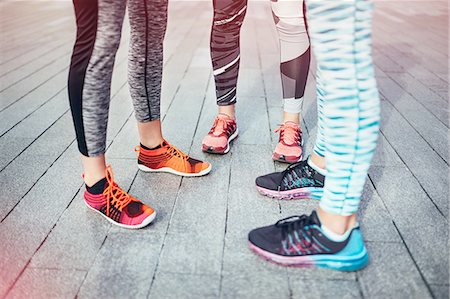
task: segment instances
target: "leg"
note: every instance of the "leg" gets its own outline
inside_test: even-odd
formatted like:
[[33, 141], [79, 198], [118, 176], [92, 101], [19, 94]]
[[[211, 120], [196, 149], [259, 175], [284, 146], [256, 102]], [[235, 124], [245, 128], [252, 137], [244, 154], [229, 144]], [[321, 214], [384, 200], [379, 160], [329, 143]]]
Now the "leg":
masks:
[[311, 37], [315, 50], [318, 66], [321, 71], [321, 85], [325, 94], [323, 105], [323, 119], [327, 176], [320, 208], [328, 213], [344, 216], [349, 216], [356, 213], [367, 173], [376, 145], [379, 126], [379, 100], [371, 58], [371, 2], [366, 0], [354, 0], [337, 3], [332, 1], [311, 2], [308, 8], [308, 18], [310, 22]]
[[106, 165], [105, 160], [106, 134], [110, 97], [110, 87], [115, 57], [120, 41], [122, 25], [126, 7], [126, 1], [122, 0], [74, 0], [74, 4], [77, 23], [77, 37], [72, 56], [68, 83], [70, 104], [76, 131], [78, 146], [82, 156], [86, 186], [84, 194], [84, 199], [87, 206], [104, 217], [110, 222], [125, 228], [140, 228], [146, 226], [154, 219], [156, 214], [153, 209], [130, 196], [115, 183], [111, 167]]
[[[327, 177], [318, 213], [282, 220], [275, 225], [254, 230], [249, 234], [250, 247], [257, 253], [275, 262], [285, 265], [314, 265], [339, 270], [350, 271], [359, 270], [368, 264], [368, 256], [356, 218], [360, 197], [377, 141], [379, 122], [380, 106], [371, 57], [371, 2], [366, 0], [333, 1], [335, 0], [317, 1], [311, 0], [308, 4], [308, 16], [311, 38], [321, 73], [321, 86], [324, 92], [323, 103], [323, 120]], [[292, 167], [283, 176], [295, 176], [297, 167]]]
[[310, 63], [310, 47], [309, 40], [304, 12], [304, 1], [279, 0], [275, 2], [271, 1], [273, 18], [278, 32], [280, 45], [281, 59], [280, 69], [283, 89], [283, 97], [284, 119], [283, 124], [278, 130], [280, 133], [280, 138], [272, 158], [277, 161], [293, 163], [302, 159], [302, 134], [300, 126], [300, 115], [302, 108], [303, 100]]
[[239, 69], [240, 55], [240, 29], [245, 17], [247, 6], [247, 0], [232, 1], [228, 0], [213, 0], [214, 12], [210, 43], [211, 55], [216, 86], [217, 104], [220, 106], [227, 106], [236, 104], [236, 88]]
[[104, 160], [104, 155], [106, 144], [106, 132], [110, 99], [110, 86], [115, 57], [120, 41], [122, 24], [125, 11], [125, 1], [119, 1], [115, 2], [106, 0], [95, 1], [75, 0], [74, 5], [77, 22], [77, 36], [74, 48], [70, 67], [68, 84], [70, 105], [76, 132], [79, 149], [82, 155], [86, 182], [91, 185], [104, 177], [106, 166]]
[[209, 153], [222, 154], [228, 153], [230, 149], [230, 142], [236, 138], [238, 133], [235, 117], [236, 89], [239, 70], [240, 56], [240, 29], [245, 17], [247, 6], [247, 0], [213, 0], [214, 14], [210, 42], [210, 49], [216, 88], [217, 104], [219, 107], [219, 115], [216, 119], [212, 128], [202, 142], [202, 150]]
[[135, 110], [135, 115], [138, 121], [138, 126], [141, 144], [138, 148], [138, 168], [147, 172], [167, 172], [184, 176], [200, 176], [208, 174], [212, 168], [210, 164], [189, 157], [163, 139], [160, 118], [160, 103], [163, 62], [163, 43], [167, 24], [168, 0], [128, 0], [131, 32], [129, 59], [129, 82], [131, 94]]
[[131, 34], [129, 56], [128, 77], [130, 92], [132, 98], [135, 111], [135, 116], [138, 121], [138, 126], [141, 143], [148, 147], [154, 147], [163, 142], [160, 119], [160, 102], [163, 61], [163, 44], [167, 23], [167, 14], [168, 4], [167, 0], [158, 0], [154, 1], [144, 0], [128, 0]]

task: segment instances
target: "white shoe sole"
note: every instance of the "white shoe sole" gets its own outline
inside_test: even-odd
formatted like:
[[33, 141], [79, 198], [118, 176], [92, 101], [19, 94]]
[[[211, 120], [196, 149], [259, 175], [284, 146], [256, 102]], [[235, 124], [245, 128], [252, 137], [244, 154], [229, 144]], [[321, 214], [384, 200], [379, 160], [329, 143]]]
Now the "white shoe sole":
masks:
[[104, 214], [102, 213], [98, 210], [92, 207], [84, 200], [83, 200], [88, 208], [104, 217], [107, 221], [113, 224], [122, 228], [131, 229], [140, 229], [147, 226], [148, 225], [155, 219], [156, 215], [156, 211], [155, 211], [150, 215], [146, 218], [144, 220], [141, 224], [137, 225], [128, 225], [119, 223], [108, 217]]
[[212, 166], [210, 163], [208, 168], [198, 173], [185, 173], [177, 171], [169, 167], [165, 167], [157, 169], [152, 169], [142, 164], [138, 164], [138, 168], [142, 171], [147, 172], [156, 173], [160, 172], [165, 173], [169, 173], [180, 176], [189, 177], [198, 177], [203, 176], [209, 174], [212, 168]]

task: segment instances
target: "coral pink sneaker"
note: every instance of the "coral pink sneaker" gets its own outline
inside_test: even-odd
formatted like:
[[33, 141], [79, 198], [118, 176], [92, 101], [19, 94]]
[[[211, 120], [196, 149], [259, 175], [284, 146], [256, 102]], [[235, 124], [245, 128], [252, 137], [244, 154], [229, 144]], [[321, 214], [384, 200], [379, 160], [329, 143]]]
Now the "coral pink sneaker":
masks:
[[302, 132], [300, 126], [294, 122], [288, 121], [281, 125], [275, 132], [280, 132], [279, 141], [273, 154], [272, 159], [276, 161], [288, 163], [294, 163], [300, 161], [302, 158], [302, 147], [303, 143], [302, 136]]
[[87, 206], [104, 217], [110, 222], [116, 225], [124, 228], [135, 229], [143, 228], [149, 224], [155, 219], [156, 213], [153, 209], [128, 194], [117, 185], [114, 181], [111, 166], [108, 165], [106, 171], [106, 177], [84, 192], [84, 199]]
[[203, 139], [202, 146], [202, 151], [205, 152], [215, 154], [225, 154], [229, 152], [230, 148], [230, 142], [235, 139], [238, 135], [238, 130], [237, 126], [236, 121], [225, 114], [219, 114], [215, 120], [213, 126], [206, 137]]

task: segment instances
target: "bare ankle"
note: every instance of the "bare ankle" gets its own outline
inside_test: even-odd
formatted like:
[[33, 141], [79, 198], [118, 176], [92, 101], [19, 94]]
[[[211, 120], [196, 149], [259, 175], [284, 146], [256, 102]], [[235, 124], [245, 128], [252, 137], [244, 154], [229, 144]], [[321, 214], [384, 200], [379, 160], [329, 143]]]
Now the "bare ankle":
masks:
[[220, 106], [219, 107], [218, 106], [219, 114], [224, 114], [228, 116], [232, 119], [235, 119], [235, 105], [233, 104], [234, 105]]
[[86, 185], [91, 186], [97, 182], [105, 177], [106, 164], [104, 155], [100, 155], [95, 157], [89, 157], [82, 155], [81, 158], [83, 166], [83, 178]]
[[338, 215], [329, 213], [325, 211], [318, 207], [317, 211], [322, 225], [323, 225], [328, 229], [332, 231], [337, 234], [343, 235], [351, 228], [355, 227], [356, 223], [356, 214], [354, 214], [347, 216]]
[[314, 152], [313, 152], [310, 157], [311, 162], [318, 167], [325, 170], [326, 168], [326, 161], [325, 157], [320, 156]]

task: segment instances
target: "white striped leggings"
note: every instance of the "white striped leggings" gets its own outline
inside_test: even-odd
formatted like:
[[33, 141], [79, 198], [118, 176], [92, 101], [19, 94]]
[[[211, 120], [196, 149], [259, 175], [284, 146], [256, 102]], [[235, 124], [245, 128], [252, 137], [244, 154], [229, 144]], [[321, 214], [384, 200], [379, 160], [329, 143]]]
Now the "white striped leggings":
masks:
[[326, 158], [326, 166], [327, 172], [323, 195], [320, 202], [320, 207], [327, 212], [344, 216], [356, 213], [367, 174], [374, 152], [378, 136], [380, 117], [380, 102], [374, 75], [371, 53], [371, 38], [372, 4], [370, 0], [307, 0], [307, 16], [311, 41], [317, 61], [318, 127], [317, 139], [314, 149], [315, 153]]

